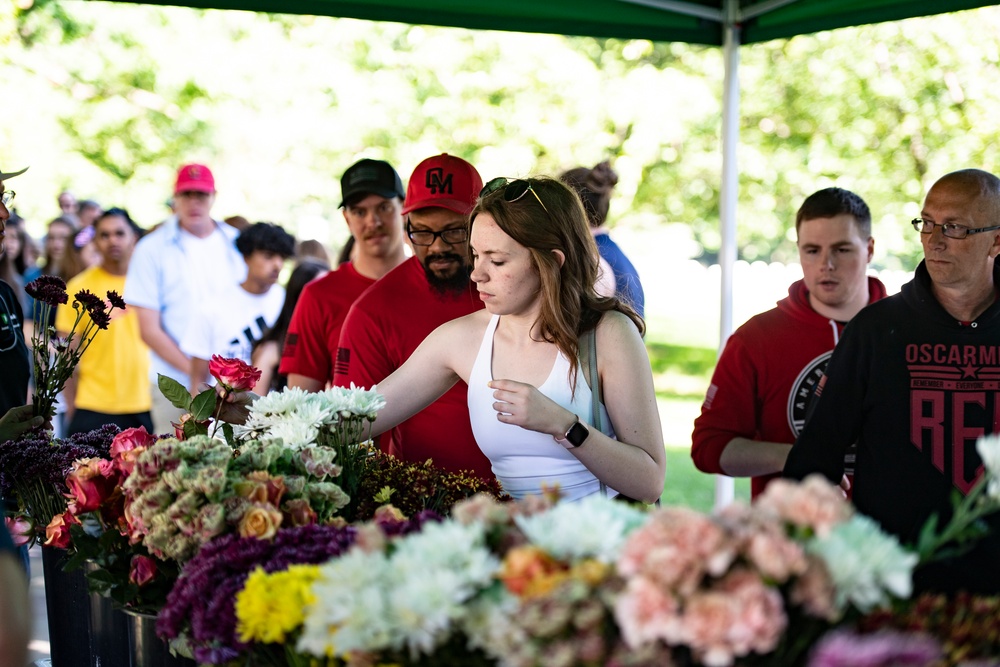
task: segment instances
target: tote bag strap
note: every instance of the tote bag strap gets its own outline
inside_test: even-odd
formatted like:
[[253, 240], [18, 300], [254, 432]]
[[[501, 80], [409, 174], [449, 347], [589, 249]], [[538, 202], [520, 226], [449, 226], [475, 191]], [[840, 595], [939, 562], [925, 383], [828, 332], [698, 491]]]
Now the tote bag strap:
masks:
[[[597, 366], [596, 335], [596, 328], [584, 332], [580, 335], [578, 348], [580, 366], [584, 373], [585, 379], [592, 392], [592, 424], [598, 431], [603, 431], [602, 424], [603, 420], [601, 410], [603, 404], [601, 386]], [[604, 482], [600, 482], [600, 491], [602, 496], [607, 496], [607, 487]], [[657, 498], [655, 505], [660, 507], [661, 501]]]

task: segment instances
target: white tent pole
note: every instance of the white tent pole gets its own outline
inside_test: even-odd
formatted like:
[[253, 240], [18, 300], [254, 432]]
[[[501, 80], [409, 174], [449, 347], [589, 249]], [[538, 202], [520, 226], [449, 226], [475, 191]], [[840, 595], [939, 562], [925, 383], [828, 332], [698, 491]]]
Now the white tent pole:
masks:
[[[721, 243], [719, 259], [721, 270], [720, 337], [719, 354], [733, 329], [733, 272], [737, 257], [736, 236], [736, 217], [738, 194], [737, 148], [739, 141], [740, 90], [738, 74], [740, 38], [738, 20], [739, 0], [725, 0], [723, 31], [724, 83], [722, 121], [722, 172], [720, 198], [720, 211]], [[734, 481], [731, 477], [716, 476], [715, 487], [715, 508], [719, 509], [731, 503], [734, 498]]]

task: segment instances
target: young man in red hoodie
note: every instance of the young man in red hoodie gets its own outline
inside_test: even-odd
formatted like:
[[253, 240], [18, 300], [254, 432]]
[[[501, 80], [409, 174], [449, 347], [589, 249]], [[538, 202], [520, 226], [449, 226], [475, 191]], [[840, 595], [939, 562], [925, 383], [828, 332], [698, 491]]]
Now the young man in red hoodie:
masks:
[[826, 188], [807, 197], [796, 215], [797, 242], [804, 278], [789, 286], [789, 294], [771, 310], [752, 317], [729, 338], [715, 370], [700, 416], [695, 420], [691, 452], [695, 465], [704, 472], [739, 477], [752, 476], [752, 497], [759, 495], [770, 480], [780, 475], [789, 452], [803, 426], [810, 401], [846, 323], [865, 306], [886, 296], [884, 284], [866, 273], [874, 249], [869, 208], [857, 194], [838, 188]]

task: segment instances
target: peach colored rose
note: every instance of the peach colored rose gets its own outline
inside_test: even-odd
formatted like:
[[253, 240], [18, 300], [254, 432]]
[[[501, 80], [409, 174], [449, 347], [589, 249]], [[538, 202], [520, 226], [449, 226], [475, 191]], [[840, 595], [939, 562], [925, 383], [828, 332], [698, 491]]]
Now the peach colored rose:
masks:
[[259, 539], [269, 539], [273, 537], [282, 523], [282, 513], [267, 503], [254, 503], [243, 516], [239, 523], [238, 532], [241, 537], [255, 537]]
[[140, 588], [148, 583], [155, 577], [157, 570], [155, 562], [152, 558], [142, 555], [134, 555], [130, 561], [129, 582], [134, 584]]
[[209, 365], [209, 372], [226, 391], [236, 392], [249, 391], [254, 387], [261, 376], [261, 371], [247, 364], [239, 359], [221, 357], [220, 355], [212, 355]]
[[43, 545], [64, 549], [68, 548], [71, 542], [69, 527], [74, 524], [80, 524], [79, 520], [68, 511], [65, 513], [55, 516], [46, 527], [46, 539]]

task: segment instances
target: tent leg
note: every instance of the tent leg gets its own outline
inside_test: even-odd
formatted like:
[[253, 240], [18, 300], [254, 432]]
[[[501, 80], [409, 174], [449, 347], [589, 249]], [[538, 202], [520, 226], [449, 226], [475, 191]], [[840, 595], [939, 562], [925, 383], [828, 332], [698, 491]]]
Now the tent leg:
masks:
[[[739, 141], [739, 108], [740, 104], [739, 65], [740, 28], [736, 21], [739, 8], [738, 0], [726, 0], [725, 5], [723, 54], [725, 71], [723, 101], [722, 136], [722, 155], [723, 159], [720, 201], [721, 246], [719, 259], [721, 270], [720, 353], [733, 329], [733, 270], [737, 258], [736, 237], [736, 215], [738, 196], [737, 148]], [[715, 508], [719, 509], [731, 503], [734, 498], [734, 479], [716, 475], [715, 488]]]

